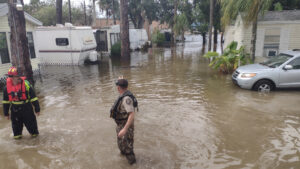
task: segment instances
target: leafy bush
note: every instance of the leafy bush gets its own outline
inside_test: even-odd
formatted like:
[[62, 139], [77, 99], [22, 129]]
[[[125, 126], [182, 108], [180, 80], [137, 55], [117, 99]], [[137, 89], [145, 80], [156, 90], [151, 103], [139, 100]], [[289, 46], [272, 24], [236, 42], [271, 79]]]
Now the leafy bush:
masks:
[[152, 43], [157, 44], [157, 46], [162, 46], [163, 45], [165, 41], [165, 37], [163, 33], [161, 33], [157, 30], [155, 30], [152, 35]]
[[111, 55], [114, 56], [121, 56], [121, 42], [119, 42], [115, 43], [113, 46], [112, 44], [111, 51]]
[[185, 31], [189, 28], [188, 25], [189, 25], [188, 20], [185, 14], [184, 13], [179, 15], [175, 18], [174, 31], [175, 35], [178, 36], [184, 34]]
[[228, 45], [224, 51], [223, 55], [219, 56], [220, 55], [216, 52], [209, 52], [204, 55], [205, 58], [207, 58], [211, 59], [211, 64], [210, 62], [209, 66], [222, 72], [226, 74], [231, 73], [240, 66], [243, 65], [250, 63], [252, 63], [250, 57], [249, 59], [249, 54], [246, 54], [244, 45], [242, 46], [237, 50], [238, 43], [234, 41]]
[[283, 9], [283, 7], [280, 2], [278, 2], [274, 4], [274, 10], [277, 11], [282, 11]]

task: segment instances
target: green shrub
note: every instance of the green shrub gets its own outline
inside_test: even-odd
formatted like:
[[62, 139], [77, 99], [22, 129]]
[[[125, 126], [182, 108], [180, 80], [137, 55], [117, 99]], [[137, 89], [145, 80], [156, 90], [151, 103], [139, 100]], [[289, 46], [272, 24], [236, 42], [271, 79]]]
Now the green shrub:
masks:
[[163, 33], [161, 33], [157, 30], [153, 32], [152, 37], [152, 43], [157, 44], [157, 46], [162, 46], [163, 45], [165, 41], [165, 37]]
[[114, 56], [121, 56], [121, 42], [119, 42], [115, 43], [113, 46], [112, 44], [111, 51], [111, 55]]
[[282, 11], [283, 9], [283, 7], [280, 2], [278, 2], [274, 4], [274, 10], [277, 11]]
[[234, 41], [228, 45], [224, 51], [223, 55], [219, 56], [219, 54], [215, 52], [207, 52], [204, 56], [205, 58], [209, 58], [211, 60], [211, 64], [210, 62], [209, 66], [222, 72], [226, 74], [231, 73], [240, 66], [243, 65], [250, 63], [252, 63], [251, 58], [250, 60], [249, 56], [250, 55], [245, 52], [245, 48], [246, 47], [242, 46], [237, 50], [238, 43]]

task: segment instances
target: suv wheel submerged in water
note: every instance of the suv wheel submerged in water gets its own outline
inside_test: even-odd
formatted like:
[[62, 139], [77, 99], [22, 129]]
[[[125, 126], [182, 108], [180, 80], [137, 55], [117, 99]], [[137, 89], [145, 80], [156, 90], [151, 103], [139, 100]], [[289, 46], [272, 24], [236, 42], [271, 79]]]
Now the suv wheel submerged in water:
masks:
[[274, 88], [274, 86], [272, 82], [268, 80], [260, 80], [254, 85], [253, 90], [260, 92], [269, 92], [273, 90]]

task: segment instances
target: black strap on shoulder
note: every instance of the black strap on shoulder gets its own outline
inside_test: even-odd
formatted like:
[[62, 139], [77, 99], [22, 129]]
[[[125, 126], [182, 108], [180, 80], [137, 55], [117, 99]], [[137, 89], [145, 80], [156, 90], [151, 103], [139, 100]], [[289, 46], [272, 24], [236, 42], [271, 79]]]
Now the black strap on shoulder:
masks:
[[133, 105], [135, 109], [136, 107], [138, 112], [138, 103], [136, 99], [132, 93], [128, 90], [120, 96], [114, 103], [110, 111], [110, 117], [115, 119], [116, 115], [118, 112], [118, 110], [117, 110], [121, 102], [124, 97], [129, 96], [133, 101]]
[[110, 111], [110, 117], [114, 119], [116, 119], [116, 115], [118, 112], [118, 110], [117, 109], [120, 103], [123, 98], [121, 95], [114, 103]]

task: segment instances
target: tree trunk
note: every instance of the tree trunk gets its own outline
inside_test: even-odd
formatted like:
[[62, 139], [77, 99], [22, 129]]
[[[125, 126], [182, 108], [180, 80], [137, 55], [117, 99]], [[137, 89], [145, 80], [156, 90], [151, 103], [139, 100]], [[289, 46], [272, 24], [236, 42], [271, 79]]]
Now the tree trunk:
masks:
[[62, 0], [56, 0], [56, 24], [62, 24]]
[[109, 18], [108, 7], [106, 9], [106, 25], [108, 26], [109, 25], [108, 20]]
[[220, 42], [221, 46], [221, 52], [223, 55], [223, 51], [224, 47], [223, 48], [224, 40], [224, 34], [225, 33], [221, 32], [221, 41], [220, 39], [221, 43]]
[[209, 42], [208, 47], [208, 51], [211, 51], [212, 35], [213, 21], [214, 7], [214, 0], [210, 0], [210, 18], [209, 33], [209, 40], [208, 44]]
[[144, 28], [145, 20], [143, 19], [141, 19], [138, 24], [138, 28], [136, 29], [143, 29]]
[[116, 25], [115, 11], [114, 8], [115, 10], [115, 0], [112, 0], [112, 10], [113, 20], [113, 24]]
[[140, 17], [138, 18], [140, 18], [138, 24], [138, 29], [143, 29], [144, 27], [145, 22], [146, 18], [144, 9], [141, 13]]
[[71, 5], [70, 0], [68, 0], [69, 14], [69, 22], [72, 23], [71, 10]]
[[145, 18], [145, 14], [143, 11], [140, 16], [137, 18], [139, 18], [138, 22], [138, 26], [137, 29], [143, 29], [144, 28]]
[[[139, 28], [138, 27], [138, 23], [136, 21], [136, 17], [131, 14], [129, 14], [129, 16], [131, 20], [131, 21], [133, 24], [135, 29]], [[120, 6], [120, 8], [121, 8], [121, 7]], [[121, 10], [120, 9], [120, 11], [121, 11]]]
[[92, 9], [93, 10], [92, 13], [92, 26], [95, 27], [96, 25], [96, 15], [95, 2], [97, 0], [93, 0]]
[[203, 42], [202, 40], [202, 45], [205, 46], [206, 44], [206, 32], [203, 32], [202, 34]]
[[215, 52], [217, 50], [218, 38], [218, 32], [216, 28], [214, 30], [214, 42], [213, 51]]
[[151, 37], [150, 26], [150, 22], [146, 17], [145, 23], [145, 27], [148, 37], [148, 41], [151, 41]]
[[85, 0], [84, 1], [84, 24], [87, 25], [86, 12], [86, 7]]
[[[15, 6], [13, 0], [10, 0], [9, 5], [8, 3], [9, 9], [8, 20], [10, 28], [11, 34], [10, 36], [11, 52], [12, 65], [16, 67], [21, 73], [24, 76], [30, 81], [30, 83], [34, 85], [33, 77], [33, 73], [30, 59], [28, 45], [28, 41], [26, 35], [26, 27], [25, 20], [24, 11], [18, 11]], [[21, 0], [22, 5], [23, 4], [23, 0]]]
[[120, 27], [121, 45], [121, 57], [124, 58], [129, 58], [130, 56], [130, 50], [129, 33], [129, 29], [128, 12], [128, 0], [120, 0], [120, 10], [121, 20]]
[[256, 17], [253, 22], [252, 27], [252, 33], [251, 44], [251, 48], [250, 52], [251, 58], [254, 63], [255, 59], [255, 55], [256, 47], [256, 43], [257, 27], [257, 17]]
[[174, 32], [174, 29], [173, 28], [176, 22], [177, 13], [178, 7], [178, 0], [175, 0], [174, 3], [174, 14], [173, 18], [172, 33], [172, 37], [173, 37], [171, 42], [173, 43], [171, 44], [175, 44], [176, 42], [176, 36]]

